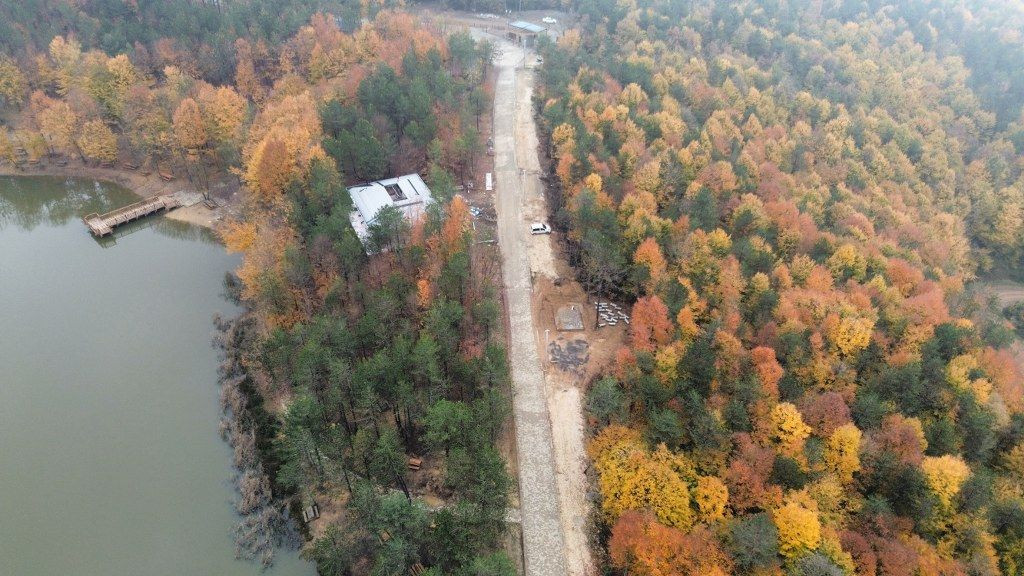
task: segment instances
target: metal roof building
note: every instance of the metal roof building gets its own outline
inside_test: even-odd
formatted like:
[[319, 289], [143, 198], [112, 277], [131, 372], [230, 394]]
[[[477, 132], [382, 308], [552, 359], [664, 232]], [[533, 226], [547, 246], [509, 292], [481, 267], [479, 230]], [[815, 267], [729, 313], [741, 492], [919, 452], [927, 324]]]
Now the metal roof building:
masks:
[[509, 25], [510, 27], [530, 33], [538, 34], [547, 30], [546, 27], [530, 22], [520, 20], [520, 21], [511, 22]]
[[361, 241], [365, 244], [369, 236], [369, 228], [376, 218], [380, 210], [388, 206], [393, 206], [399, 209], [407, 220], [411, 221], [421, 216], [428, 205], [433, 202], [430, 190], [418, 174], [411, 174], [389, 179], [377, 181], [349, 188], [349, 193], [353, 202], [353, 210], [350, 215], [350, 221]]
[[538, 24], [520, 20], [509, 23], [507, 29], [507, 36], [509, 40], [525, 46], [530, 47], [535, 44], [537, 35], [546, 32], [547, 28]]

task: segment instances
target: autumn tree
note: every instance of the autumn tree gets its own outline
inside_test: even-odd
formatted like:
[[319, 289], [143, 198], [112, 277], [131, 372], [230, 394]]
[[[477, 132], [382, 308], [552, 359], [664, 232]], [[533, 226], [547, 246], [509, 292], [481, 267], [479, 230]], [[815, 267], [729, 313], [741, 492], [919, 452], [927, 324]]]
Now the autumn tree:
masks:
[[0, 56], [0, 105], [20, 109], [21, 106], [28, 92], [28, 81], [16, 62], [5, 56]]
[[0, 161], [13, 165], [16, 161], [15, 148], [11, 136], [6, 127], [0, 128]]
[[769, 439], [778, 446], [780, 451], [792, 457], [799, 457], [802, 452], [805, 440], [810, 436], [811, 430], [804, 422], [800, 413], [792, 403], [779, 403], [772, 408], [767, 421], [768, 427], [766, 431]]
[[113, 131], [101, 120], [93, 119], [84, 123], [77, 138], [77, 145], [84, 157], [102, 164], [113, 164], [117, 159], [118, 151], [117, 138]]
[[713, 534], [704, 530], [698, 530], [688, 534], [676, 529], [661, 525], [649, 515], [631, 510], [623, 515], [614, 525], [609, 543], [609, 554], [614, 565], [633, 574], [645, 576], [684, 576], [694, 574], [704, 574], [712, 576], [724, 576], [731, 572], [731, 563], [728, 556], [722, 551]]
[[38, 91], [32, 95], [32, 107], [41, 132], [53, 150], [66, 153], [77, 152], [76, 141], [79, 119], [66, 102], [51, 100]]
[[773, 512], [773, 519], [778, 533], [780, 554], [787, 558], [794, 558], [817, 547], [821, 539], [821, 527], [815, 508], [793, 498], [784, 505]]
[[648, 237], [638, 246], [633, 258], [635, 264], [644, 270], [644, 278], [641, 280], [647, 294], [653, 294], [656, 288], [664, 278], [666, 273], [666, 262], [660, 247], [653, 238]]
[[183, 150], [198, 151], [206, 146], [208, 139], [206, 129], [198, 103], [193, 98], [185, 98], [178, 106], [173, 116], [173, 129], [176, 142]]
[[844, 482], [850, 482], [853, 478], [853, 474], [860, 470], [860, 456], [859, 456], [862, 433], [853, 423], [847, 423], [837, 428], [827, 439], [824, 451], [824, 459], [827, 466]]
[[948, 508], [952, 505], [952, 501], [959, 493], [961, 488], [971, 473], [970, 469], [961, 458], [951, 455], [939, 456], [941, 457], [925, 456], [921, 464], [928, 486], [936, 496], [943, 507]]
[[692, 475], [692, 467], [683, 456], [670, 453], [663, 444], [654, 453], [648, 453], [637, 432], [617, 425], [611, 425], [590, 443], [588, 450], [599, 472], [599, 484], [603, 498], [602, 507], [607, 517], [613, 521], [629, 510], [650, 510], [663, 524], [687, 530], [692, 524], [693, 516], [690, 506], [690, 491], [687, 485], [686, 476]]
[[668, 344], [673, 338], [674, 328], [668, 314], [668, 308], [657, 295], [640, 298], [634, 305], [631, 316], [630, 331], [633, 349], [652, 351], [655, 346]]
[[206, 132], [213, 144], [222, 150], [221, 157], [229, 157], [241, 148], [244, 127], [248, 113], [248, 105], [245, 99], [233, 88], [229, 86], [223, 86], [215, 88], [205, 86], [200, 89], [198, 98]]

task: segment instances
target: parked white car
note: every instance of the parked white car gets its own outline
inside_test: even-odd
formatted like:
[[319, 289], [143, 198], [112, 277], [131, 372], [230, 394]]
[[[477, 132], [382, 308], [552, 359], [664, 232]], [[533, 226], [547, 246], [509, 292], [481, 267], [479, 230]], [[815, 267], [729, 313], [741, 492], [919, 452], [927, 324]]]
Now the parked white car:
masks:
[[544, 234], [551, 234], [551, 229], [549, 225], [545, 223], [541, 222], [535, 222], [531, 224], [531, 233], [535, 235]]
[[547, 17], [542, 18], [542, 22], [546, 23], [547, 24], [553, 24], [557, 23], [557, 19], [549, 16]]

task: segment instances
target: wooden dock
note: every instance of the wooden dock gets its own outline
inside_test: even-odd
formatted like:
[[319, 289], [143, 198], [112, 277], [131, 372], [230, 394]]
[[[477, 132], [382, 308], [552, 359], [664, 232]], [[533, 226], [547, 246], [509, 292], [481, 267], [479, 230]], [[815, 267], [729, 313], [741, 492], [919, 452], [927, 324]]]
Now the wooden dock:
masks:
[[123, 224], [137, 220], [161, 211], [173, 209], [179, 206], [178, 200], [170, 196], [154, 196], [104, 214], [91, 213], [82, 219], [95, 237], [102, 237], [112, 234], [115, 228]]

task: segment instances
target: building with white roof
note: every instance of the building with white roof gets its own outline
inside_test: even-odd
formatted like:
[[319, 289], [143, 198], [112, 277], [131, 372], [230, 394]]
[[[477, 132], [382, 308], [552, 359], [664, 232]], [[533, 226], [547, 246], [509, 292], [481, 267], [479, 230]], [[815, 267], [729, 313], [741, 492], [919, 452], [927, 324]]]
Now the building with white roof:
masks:
[[433, 202], [430, 190], [418, 174], [410, 174], [389, 179], [377, 181], [352, 187], [348, 190], [353, 202], [353, 209], [350, 215], [350, 221], [359, 238], [365, 246], [369, 237], [369, 229], [380, 211], [387, 206], [393, 206], [399, 209], [407, 221], [412, 221], [423, 215], [427, 206]]
[[536, 42], [537, 36], [546, 31], [547, 27], [523, 20], [520, 20], [508, 23], [506, 34], [508, 39], [518, 44], [529, 48], [535, 46]]

